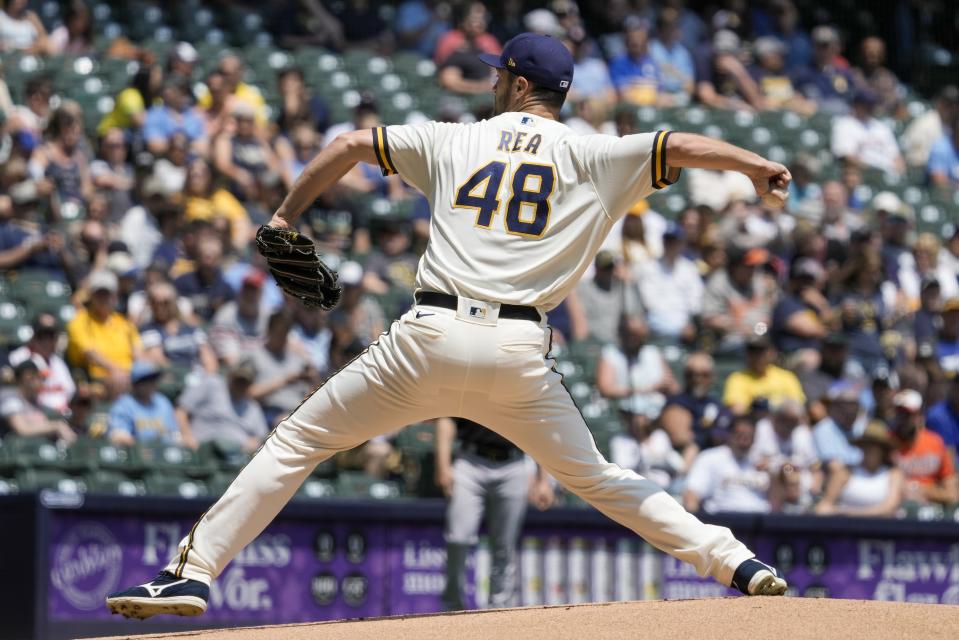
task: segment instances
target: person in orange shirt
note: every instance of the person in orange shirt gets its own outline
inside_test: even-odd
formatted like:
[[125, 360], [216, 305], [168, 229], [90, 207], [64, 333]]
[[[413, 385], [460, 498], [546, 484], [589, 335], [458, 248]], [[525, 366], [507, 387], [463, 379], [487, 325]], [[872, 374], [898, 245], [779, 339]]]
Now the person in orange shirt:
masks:
[[135, 326], [115, 308], [118, 283], [116, 275], [106, 269], [92, 272], [88, 282], [89, 298], [86, 304], [67, 325], [68, 344], [67, 349], [67, 359], [71, 366], [82, 368], [94, 380], [102, 381], [107, 387], [112, 398], [126, 391], [130, 381], [130, 370], [134, 360], [140, 355], [142, 348], [139, 334]]
[[894, 401], [896, 412], [892, 425], [897, 442], [899, 458], [898, 465], [905, 475], [905, 499], [948, 506], [959, 502], [959, 478], [956, 474], [954, 462], [940, 435], [924, 427], [923, 400], [918, 391], [905, 389], [896, 394]]

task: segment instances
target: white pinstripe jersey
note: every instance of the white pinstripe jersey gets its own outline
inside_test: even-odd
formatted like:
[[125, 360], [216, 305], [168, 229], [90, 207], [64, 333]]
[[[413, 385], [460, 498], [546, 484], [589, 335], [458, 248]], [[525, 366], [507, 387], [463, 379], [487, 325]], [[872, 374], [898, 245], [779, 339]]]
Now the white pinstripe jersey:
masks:
[[435, 291], [482, 300], [533, 306], [548, 311], [563, 301], [594, 257], [610, 228], [634, 203], [678, 179], [679, 171], [667, 166], [665, 144], [669, 131], [616, 137], [603, 135], [576, 135], [562, 123], [526, 113], [510, 112], [473, 124], [428, 123], [374, 128], [373, 133], [378, 162], [385, 174], [398, 173], [428, 198], [432, 214], [429, 244], [417, 270], [416, 290]]

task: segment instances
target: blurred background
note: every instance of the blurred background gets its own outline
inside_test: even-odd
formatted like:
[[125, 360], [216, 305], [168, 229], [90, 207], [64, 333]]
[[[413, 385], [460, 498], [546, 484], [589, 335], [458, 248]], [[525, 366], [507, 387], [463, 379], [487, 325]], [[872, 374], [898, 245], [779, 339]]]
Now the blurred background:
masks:
[[[573, 294], [550, 314], [557, 366], [601, 449], [612, 461], [648, 476], [702, 517], [731, 526], [765, 557], [784, 566], [797, 594], [959, 603], [956, 449], [959, 438], [959, 68], [959, 10], [948, 1], [614, 0], [590, 6], [572, 0], [479, 2], [453, 1], [104, 2], [0, 1], [0, 493], [5, 543], [32, 551], [16, 559], [33, 586], [4, 605], [22, 621], [10, 638], [120, 632], [100, 605], [107, 590], [153, 576], [205, 506], [219, 495], [276, 423], [410, 307], [417, 263], [430, 234], [426, 198], [400, 179], [360, 164], [302, 215], [301, 226], [340, 275], [344, 300], [331, 313], [305, 309], [278, 291], [251, 242], [311, 158], [340, 133], [381, 124], [476, 121], [492, 115], [490, 69], [475, 59], [525, 30], [560, 37], [575, 56], [575, 77], [562, 118], [576, 133], [620, 135], [673, 128], [723, 138], [788, 166], [794, 178], [786, 211], [767, 210], [739, 174], [696, 170], [635, 206], [614, 230]], [[436, 482], [435, 425], [425, 422], [321, 463], [280, 519], [225, 574], [204, 624], [231, 625], [439, 610], [443, 581], [443, 494]], [[726, 594], [632, 538], [559, 487], [553, 508], [530, 514], [520, 551], [521, 604]], [[490, 554], [484, 537], [468, 562], [470, 606], [485, 606]]]

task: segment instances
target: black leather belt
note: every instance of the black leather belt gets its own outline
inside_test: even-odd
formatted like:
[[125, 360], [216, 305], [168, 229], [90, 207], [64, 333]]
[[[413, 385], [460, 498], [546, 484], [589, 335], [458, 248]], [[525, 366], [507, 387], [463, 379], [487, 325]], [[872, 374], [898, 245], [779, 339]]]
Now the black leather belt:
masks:
[[515, 447], [507, 447], [485, 446], [480, 444], [469, 442], [461, 443], [460, 452], [468, 453], [496, 462], [504, 462], [519, 459], [523, 457], [523, 452], [519, 449]]
[[[418, 305], [432, 306], [454, 310], [458, 309], [458, 298], [452, 295], [436, 292], [423, 291], [415, 294], [415, 300]], [[539, 323], [541, 319], [540, 313], [535, 307], [507, 304], [500, 304], [499, 318], [528, 320]]]

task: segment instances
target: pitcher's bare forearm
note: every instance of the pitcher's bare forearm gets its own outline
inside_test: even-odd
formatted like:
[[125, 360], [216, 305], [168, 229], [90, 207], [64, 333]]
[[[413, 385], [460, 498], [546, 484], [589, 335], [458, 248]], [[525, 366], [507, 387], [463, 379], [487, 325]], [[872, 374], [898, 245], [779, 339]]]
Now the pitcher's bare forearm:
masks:
[[304, 170], [274, 215], [272, 223], [291, 225], [304, 210], [319, 196], [336, 183], [358, 162], [377, 163], [373, 145], [372, 130], [364, 129], [343, 134], [339, 136], [313, 159]]
[[684, 168], [695, 168], [736, 171], [752, 176], [774, 164], [755, 153], [723, 141], [695, 134], [680, 132], [672, 132], [666, 142], [668, 163], [671, 167]]

